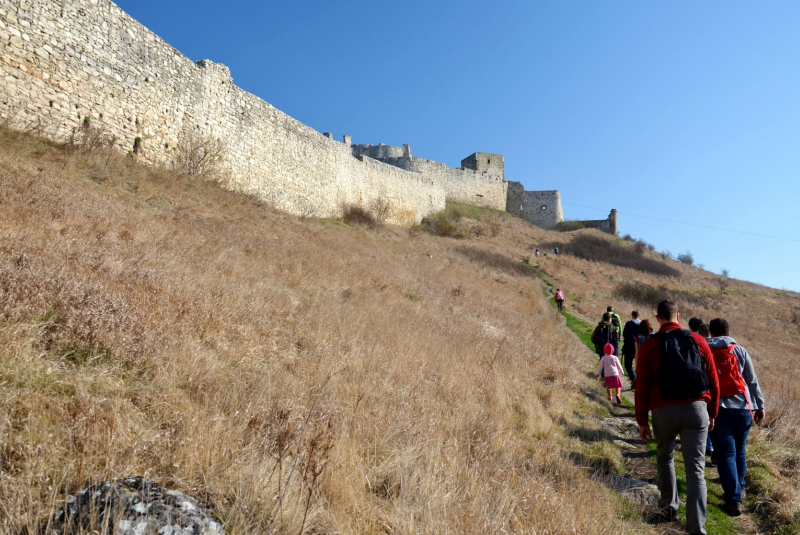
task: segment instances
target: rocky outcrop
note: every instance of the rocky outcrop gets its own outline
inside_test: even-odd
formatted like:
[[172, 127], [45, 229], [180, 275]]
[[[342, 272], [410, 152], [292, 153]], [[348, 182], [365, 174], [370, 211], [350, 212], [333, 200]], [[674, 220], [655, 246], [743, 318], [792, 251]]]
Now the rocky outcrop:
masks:
[[87, 487], [69, 498], [66, 503], [47, 523], [41, 531], [42, 535], [71, 535], [81, 533], [95, 533], [113, 535], [225, 535], [221, 524], [212, 519], [194, 499], [179, 492], [165, 489], [150, 480], [139, 477], [130, 477], [122, 479], [100, 483]]
[[612, 476], [608, 478], [607, 483], [611, 489], [617, 492], [622, 496], [633, 503], [644, 505], [658, 505], [660, 493], [656, 485], [644, 481], [618, 476]]

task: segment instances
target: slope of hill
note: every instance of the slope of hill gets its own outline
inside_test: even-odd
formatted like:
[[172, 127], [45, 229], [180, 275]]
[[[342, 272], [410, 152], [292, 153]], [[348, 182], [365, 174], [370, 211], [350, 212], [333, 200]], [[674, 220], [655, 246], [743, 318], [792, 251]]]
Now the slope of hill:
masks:
[[[543, 279], [566, 287], [571, 311], [589, 322], [610, 302], [622, 310], [636, 305], [623, 285], [634, 280], [679, 297], [686, 313], [727, 314], [740, 341], [752, 350], [769, 396], [769, 427], [754, 435], [757, 483], [748, 499], [772, 528], [788, 530], [796, 514], [798, 455], [796, 378], [798, 296], [732, 280], [722, 294], [711, 274], [668, 262], [644, 250], [640, 256], [678, 272], [658, 275], [573, 256], [580, 239], [601, 240], [631, 252], [634, 244], [586, 231], [563, 235], [539, 229], [504, 213], [451, 205], [439, 219], [439, 232], [464, 238], [434, 236], [423, 228], [370, 227], [288, 216], [249, 198], [167, 170], [143, 168], [129, 159], [100, 149], [52, 146], [25, 135], [0, 130], [0, 456], [0, 531], [34, 530], [68, 494], [91, 482], [138, 474], [198, 498], [233, 533], [650, 533], [660, 531], [601, 483], [601, 476], [628, 471], [618, 445], [601, 440], [601, 419], [613, 415], [593, 374], [596, 361], [547, 303]], [[543, 250], [557, 242], [568, 254], [522, 262], [537, 247]]]
[[[592, 477], [622, 468], [618, 449], [606, 443], [584, 443], [570, 429], [590, 433], [607, 412], [597, 383], [586, 376], [594, 362], [580, 343], [568, 335], [543, 296], [543, 286], [532, 270], [510, 270], [512, 250], [530, 241], [531, 226], [500, 213], [486, 215], [468, 241], [437, 237], [415, 229], [349, 226], [334, 220], [300, 220], [243, 196], [163, 170], [145, 168], [104, 150], [56, 147], [4, 130], [0, 142], [0, 304], [0, 431], [2, 439], [0, 531], [33, 530], [70, 493], [91, 482], [137, 474], [197, 497], [233, 533], [472, 533], [493, 531], [566, 533], [637, 532], [648, 529], [622, 500]], [[459, 247], [497, 250], [498, 268], [471, 260]]]

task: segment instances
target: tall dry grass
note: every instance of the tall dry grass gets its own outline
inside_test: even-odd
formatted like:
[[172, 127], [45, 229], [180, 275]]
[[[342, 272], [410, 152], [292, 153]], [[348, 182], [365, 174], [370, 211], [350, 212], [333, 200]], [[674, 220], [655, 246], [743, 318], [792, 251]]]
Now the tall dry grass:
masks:
[[[103, 150], [67, 150], [7, 131], [0, 131], [0, 532], [36, 531], [68, 494], [89, 483], [129, 475], [141, 475], [199, 498], [232, 533], [623, 533], [648, 531], [638, 520], [619, 518], [624, 510], [619, 499], [597, 482], [576, 451], [582, 444], [566, 430], [592, 425], [592, 416], [605, 414], [597, 386], [585, 376], [594, 362], [577, 341], [568, 336], [543, 298], [538, 280], [474, 261], [455, 251], [459, 242], [387, 227], [371, 231], [331, 221], [301, 220], [276, 212], [256, 201], [165, 170], [142, 168], [129, 159]], [[473, 247], [501, 247], [513, 258], [521, 235], [508, 231], [502, 241], [479, 237]]]

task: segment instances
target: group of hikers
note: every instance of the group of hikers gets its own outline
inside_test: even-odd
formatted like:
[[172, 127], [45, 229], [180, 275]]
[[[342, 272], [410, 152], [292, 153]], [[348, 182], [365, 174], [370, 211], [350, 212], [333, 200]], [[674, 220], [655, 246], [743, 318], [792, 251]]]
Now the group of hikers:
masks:
[[[610, 306], [593, 332], [592, 341], [600, 358], [597, 376], [603, 376], [609, 399], [621, 404], [622, 375], [628, 374], [635, 394], [635, 411], [641, 439], [648, 442], [652, 439], [656, 441], [660, 515], [666, 521], [675, 521], [679, 505], [674, 464], [676, 438], [680, 437], [686, 475], [686, 526], [689, 533], [705, 534], [707, 495], [705, 479], [706, 455], [710, 456], [709, 467], [716, 461], [724, 498], [723, 511], [732, 516], [741, 516], [746, 468], [746, 442], [753, 423], [759, 424], [765, 417], [764, 399], [749, 353], [730, 336], [729, 323], [723, 318], [716, 318], [706, 324], [699, 317], [689, 320], [690, 331], [679, 326], [680, 315], [675, 301], [665, 300], [658, 304], [655, 320], [659, 327], [655, 334], [651, 321], [639, 318], [639, 311], [632, 311], [630, 320], [623, 326], [620, 318]], [[624, 365], [618, 360], [621, 340]], [[652, 427], [649, 419], [652, 412]]]

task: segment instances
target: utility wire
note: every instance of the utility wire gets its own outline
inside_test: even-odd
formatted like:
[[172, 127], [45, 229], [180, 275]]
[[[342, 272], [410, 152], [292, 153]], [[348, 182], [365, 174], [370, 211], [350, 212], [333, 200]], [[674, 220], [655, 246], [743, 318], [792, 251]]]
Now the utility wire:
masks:
[[[759, 237], [788, 241], [800, 243], [800, 240], [796, 239], [748, 232], [744, 231], [729, 229], [699, 224], [653, 217], [634, 214], [618, 211], [618, 214], [634, 217], [678, 224], [721, 231], [741, 234]], [[565, 205], [601, 211], [606, 211], [606, 209], [591, 207], [569, 203], [561, 203]]]

